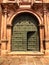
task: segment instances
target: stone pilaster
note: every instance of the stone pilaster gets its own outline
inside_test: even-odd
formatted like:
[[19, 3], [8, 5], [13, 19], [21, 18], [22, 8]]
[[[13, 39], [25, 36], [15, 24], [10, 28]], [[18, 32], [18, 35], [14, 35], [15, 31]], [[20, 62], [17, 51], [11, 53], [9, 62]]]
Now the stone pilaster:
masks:
[[1, 48], [1, 52], [2, 50], [1, 55], [2, 55], [6, 54], [7, 50], [6, 47], [7, 49], [7, 28], [6, 30], [7, 22], [7, 7], [5, 7], [4, 11], [3, 9], [2, 18], [2, 22], [1, 26], [2, 24], [1, 31], [1, 45], [2, 43]]
[[40, 52], [43, 53], [44, 51], [43, 44], [44, 32], [44, 24], [43, 23], [39, 25], [40, 37]]
[[47, 10], [46, 5], [43, 5], [44, 15], [43, 22], [44, 20], [44, 31], [45, 31], [44, 35], [45, 33], [44, 38], [44, 45], [45, 47], [44, 48], [46, 54], [49, 49], [49, 45], [48, 34], [48, 27], [47, 23], [48, 25], [47, 18]]
[[44, 6], [43, 10], [44, 8], [44, 17], [43, 20], [44, 18], [43, 22], [44, 20], [45, 32], [45, 39], [47, 39], [47, 13], [46, 6]]

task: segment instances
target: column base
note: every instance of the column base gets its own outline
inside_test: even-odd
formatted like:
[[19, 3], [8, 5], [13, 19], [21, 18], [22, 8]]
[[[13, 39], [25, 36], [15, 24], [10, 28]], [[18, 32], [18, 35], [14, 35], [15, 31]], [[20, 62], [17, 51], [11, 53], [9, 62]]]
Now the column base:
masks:
[[49, 39], [45, 39], [43, 40], [44, 50], [49, 50]]
[[1, 56], [6, 56], [8, 54], [8, 50], [1, 50]]
[[49, 50], [45, 50], [45, 55], [48, 56], [49, 56]]
[[49, 39], [45, 39], [44, 42], [44, 49], [45, 51], [44, 50], [45, 55], [48, 55], [49, 57]]

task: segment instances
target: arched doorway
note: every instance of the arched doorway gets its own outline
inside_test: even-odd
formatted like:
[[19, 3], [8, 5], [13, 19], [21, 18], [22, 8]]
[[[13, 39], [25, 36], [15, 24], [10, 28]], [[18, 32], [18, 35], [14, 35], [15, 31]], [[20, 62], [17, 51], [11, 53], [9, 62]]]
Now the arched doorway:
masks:
[[40, 47], [39, 49], [40, 45], [40, 42], [39, 44], [40, 39], [39, 38], [39, 26], [38, 28], [39, 23], [37, 18], [33, 15], [29, 13], [23, 12], [25, 13], [21, 13], [14, 17], [16, 18], [13, 19], [12, 26], [13, 24], [12, 31], [12, 39], [11, 37], [12, 41], [11, 40], [12, 46], [11, 44], [12, 47], [12, 51], [39, 51]]

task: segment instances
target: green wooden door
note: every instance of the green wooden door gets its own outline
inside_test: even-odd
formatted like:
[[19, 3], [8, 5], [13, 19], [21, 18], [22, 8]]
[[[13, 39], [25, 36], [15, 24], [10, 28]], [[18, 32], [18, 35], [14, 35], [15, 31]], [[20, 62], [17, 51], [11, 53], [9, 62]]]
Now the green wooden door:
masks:
[[36, 21], [37, 20], [33, 19], [35, 18], [27, 14], [22, 14], [20, 15], [15, 19], [13, 23], [12, 34], [12, 51], [39, 51], [39, 36], [38, 31], [39, 33]]

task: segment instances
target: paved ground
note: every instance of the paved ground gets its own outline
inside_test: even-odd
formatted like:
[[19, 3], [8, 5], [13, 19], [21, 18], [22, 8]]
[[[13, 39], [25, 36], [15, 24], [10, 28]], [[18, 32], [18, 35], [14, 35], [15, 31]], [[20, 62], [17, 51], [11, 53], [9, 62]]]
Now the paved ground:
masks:
[[49, 57], [43, 57], [39, 56], [41, 57], [28, 56], [14, 56], [16, 57], [12, 56], [11, 57], [7, 57], [1, 58], [0, 56], [0, 65], [49, 65]]

